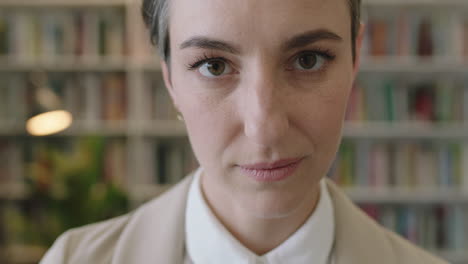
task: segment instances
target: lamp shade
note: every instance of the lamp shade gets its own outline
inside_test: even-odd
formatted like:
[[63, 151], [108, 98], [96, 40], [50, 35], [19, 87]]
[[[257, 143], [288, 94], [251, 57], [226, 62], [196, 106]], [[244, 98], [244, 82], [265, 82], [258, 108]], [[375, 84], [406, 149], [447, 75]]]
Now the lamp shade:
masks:
[[58, 133], [68, 128], [72, 124], [73, 120], [72, 114], [64, 109], [63, 110], [61, 99], [50, 86], [48, 81], [47, 74], [42, 72], [31, 73], [30, 81], [32, 93], [31, 108], [31, 113], [26, 123], [26, 129], [28, 133], [34, 136], [44, 136]]

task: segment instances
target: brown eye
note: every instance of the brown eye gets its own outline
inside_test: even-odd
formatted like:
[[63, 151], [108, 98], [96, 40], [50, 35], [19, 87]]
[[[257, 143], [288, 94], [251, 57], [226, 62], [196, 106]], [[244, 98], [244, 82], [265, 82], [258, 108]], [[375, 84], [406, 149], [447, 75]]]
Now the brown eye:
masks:
[[228, 74], [232, 72], [232, 68], [229, 64], [222, 60], [210, 60], [212, 61], [207, 61], [207, 62], [200, 66], [199, 71], [201, 74], [207, 77], [211, 77], [212, 78], [221, 76], [225, 74]]
[[308, 55], [304, 55], [300, 57], [299, 58], [299, 65], [304, 69], [310, 69], [314, 67], [316, 65], [317, 61], [317, 56], [314, 54], [306, 54]]
[[298, 57], [297, 58], [294, 64], [295, 68], [299, 69], [300, 70], [319, 70], [323, 65], [325, 61], [324, 57], [314, 53], [307, 53], [309, 54], [305, 54]]
[[215, 76], [219, 76], [219, 75], [223, 74], [226, 67], [224, 62], [222, 61], [210, 61], [212, 62], [208, 62], [206, 68], [207, 66], [207, 69], [211, 74]]

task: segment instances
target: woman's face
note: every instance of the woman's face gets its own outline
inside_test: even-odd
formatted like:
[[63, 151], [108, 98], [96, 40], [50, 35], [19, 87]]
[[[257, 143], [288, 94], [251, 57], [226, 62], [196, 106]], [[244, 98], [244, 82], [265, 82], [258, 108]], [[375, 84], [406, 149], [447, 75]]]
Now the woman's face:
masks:
[[[234, 0], [170, 0], [170, 37], [171, 41], [170, 76], [163, 62], [163, 66], [166, 83], [176, 106], [183, 115], [193, 149], [204, 171], [202, 182], [205, 193], [221, 200], [217, 202], [233, 205], [259, 217], [275, 217], [287, 215], [307, 200], [329, 168], [339, 144], [347, 100], [355, 75], [352, 56], [349, 6], [347, 0]], [[259, 165], [260, 169], [266, 165], [286, 160], [282, 165], [297, 161], [288, 172], [277, 168], [278, 173], [267, 179], [251, 177], [254, 173], [269, 175], [267, 170], [246, 170], [251, 165]]]

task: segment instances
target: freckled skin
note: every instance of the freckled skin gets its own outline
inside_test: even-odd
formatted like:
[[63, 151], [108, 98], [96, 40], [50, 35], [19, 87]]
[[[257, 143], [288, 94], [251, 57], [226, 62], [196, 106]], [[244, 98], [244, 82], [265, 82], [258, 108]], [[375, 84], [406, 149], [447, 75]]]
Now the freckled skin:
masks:
[[[332, 162], [339, 144], [347, 100], [356, 74], [358, 63], [353, 64], [352, 57], [349, 7], [346, 0], [238, 0], [234, 1], [218, 0], [171, 0], [170, 27], [171, 53], [170, 80], [166, 63], [162, 63], [166, 84], [176, 106], [183, 115], [193, 149], [204, 171], [202, 178], [202, 189], [209, 205], [220, 220], [244, 245], [258, 253], [267, 252], [282, 242], [296, 230], [313, 211], [319, 194], [318, 183], [324, 177]], [[279, 159], [305, 157], [292, 176], [283, 181], [271, 183], [259, 183], [241, 173], [238, 166], [260, 162], [271, 162]], [[318, 29], [326, 29], [341, 37], [341, 41], [322, 40], [300, 48], [286, 51], [281, 48], [285, 41], [301, 33]], [[333, 53], [335, 59], [325, 62], [320, 71], [302, 71], [295, 69], [295, 56], [301, 52], [318, 49]], [[233, 72], [214, 78], [202, 76], [199, 69], [188, 70], [188, 66], [205, 57], [222, 57]], [[231, 43], [240, 49], [238, 54], [221, 51], [189, 47], [181, 50], [179, 45], [193, 36], [202, 36]]]

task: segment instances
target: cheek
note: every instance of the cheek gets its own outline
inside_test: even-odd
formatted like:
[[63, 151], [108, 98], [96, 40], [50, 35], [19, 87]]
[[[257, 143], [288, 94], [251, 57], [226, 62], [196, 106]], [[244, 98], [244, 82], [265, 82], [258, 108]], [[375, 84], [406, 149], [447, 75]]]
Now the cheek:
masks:
[[302, 122], [303, 130], [307, 131], [308, 137], [315, 142], [316, 151], [319, 153], [334, 155], [340, 141], [343, 123], [346, 109], [346, 105], [352, 84], [350, 77], [345, 79], [337, 79], [324, 83], [306, 98], [307, 102], [301, 102], [305, 105], [302, 116], [305, 121], [297, 121]]
[[205, 168], [209, 167], [218, 166], [223, 156], [223, 150], [228, 143], [234, 132], [233, 126], [235, 126], [233, 114], [229, 107], [229, 100], [220, 96], [219, 94], [204, 91], [202, 87], [195, 87], [197, 82], [192, 82], [187, 79], [180, 79], [174, 83], [174, 95], [179, 104], [179, 108], [184, 118], [184, 120], [193, 149], [199, 161]]

